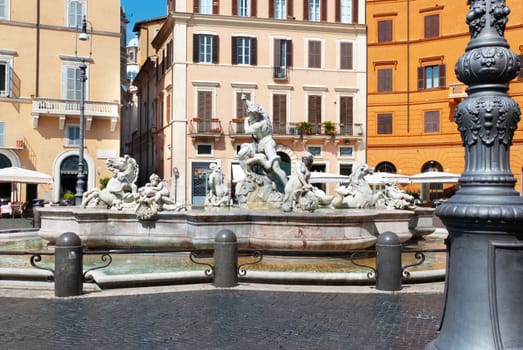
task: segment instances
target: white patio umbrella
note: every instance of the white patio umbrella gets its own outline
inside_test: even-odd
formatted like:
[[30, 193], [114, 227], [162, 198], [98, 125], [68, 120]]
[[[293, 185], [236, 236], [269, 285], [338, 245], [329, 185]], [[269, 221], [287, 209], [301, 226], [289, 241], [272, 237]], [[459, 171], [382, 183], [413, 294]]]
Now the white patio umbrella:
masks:
[[411, 182], [409, 177], [405, 175], [393, 173], [383, 172], [375, 172], [365, 176], [365, 180], [370, 184], [383, 184], [389, 182], [393, 182], [401, 184], [407, 184]]
[[10, 182], [31, 184], [48, 183], [53, 183], [53, 178], [49, 175], [40, 172], [17, 167], [8, 167], [0, 169], [0, 182]]
[[410, 176], [411, 183], [457, 183], [461, 175], [453, 173], [446, 172], [432, 171], [417, 174]]
[[346, 181], [350, 178], [349, 176], [331, 173], [313, 171], [311, 174], [310, 179], [310, 183], [341, 183]]

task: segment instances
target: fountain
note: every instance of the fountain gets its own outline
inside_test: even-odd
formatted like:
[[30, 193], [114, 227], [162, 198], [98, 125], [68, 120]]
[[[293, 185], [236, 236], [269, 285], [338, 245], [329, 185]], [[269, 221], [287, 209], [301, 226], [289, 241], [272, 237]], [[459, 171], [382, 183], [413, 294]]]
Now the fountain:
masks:
[[[253, 135], [253, 143], [243, 144], [238, 153], [242, 168], [246, 175], [236, 186], [239, 207], [231, 207], [229, 195], [223, 180], [223, 174], [217, 165], [212, 165], [205, 210], [190, 209], [169, 199], [166, 183], [153, 173], [149, 183], [139, 189], [135, 184], [139, 169], [135, 161], [129, 156], [108, 160], [107, 165], [114, 175], [103, 190], [96, 188], [85, 193], [80, 207], [64, 207], [38, 208], [41, 220], [40, 237], [52, 243], [66, 230], [76, 232], [88, 248], [142, 248], [151, 247], [194, 249], [212, 248], [216, 233], [226, 228], [235, 232], [240, 248], [317, 250], [332, 250], [343, 251], [368, 248], [375, 244], [378, 236], [385, 231], [394, 231], [402, 242], [434, 231], [432, 224], [433, 208], [414, 208], [412, 198], [390, 183], [385, 192], [373, 191], [364, 178], [364, 174], [372, 174], [373, 169], [365, 164], [357, 166], [349, 183], [338, 188], [334, 197], [309, 184], [313, 156], [305, 152], [288, 179], [280, 167], [270, 120], [262, 107], [245, 100], [246, 106], [245, 131]], [[272, 178], [273, 173], [285, 184], [285, 193], [278, 192]]]

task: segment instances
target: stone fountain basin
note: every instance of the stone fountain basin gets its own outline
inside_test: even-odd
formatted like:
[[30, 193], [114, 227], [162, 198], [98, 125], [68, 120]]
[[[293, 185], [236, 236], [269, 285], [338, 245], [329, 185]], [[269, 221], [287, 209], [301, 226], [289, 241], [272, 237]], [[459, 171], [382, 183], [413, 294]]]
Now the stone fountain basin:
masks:
[[[124, 211], [71, 207], [46, 207], [37, 209], [41, 220], [39, 236], [53, 244], [62, 233], [71, 231], [79, 235], [82, 240], [82, 244], [90, 248], [116, 249], [135, 248], [163, 248], [202, 249], [213, 248], [216, 234], [223, 229], [232, 230], [236, 235], [240, 248], [320, 250], [351, 250], [372, 247], [381, 233], [391, 231], [397, 234], [402, 243], [417, 235], [416, 222], [427, 223], [433, 214], [433, 210], [391, 210], [323, 209], [310, 213], [284, 213], [279, 211], [227, 209], [190, 210], [182, 212], [161, 212], [156, 221], [139, 221], [133, 211]], [[430, 224], [424, 224], [423, 234], [431, 233]]]

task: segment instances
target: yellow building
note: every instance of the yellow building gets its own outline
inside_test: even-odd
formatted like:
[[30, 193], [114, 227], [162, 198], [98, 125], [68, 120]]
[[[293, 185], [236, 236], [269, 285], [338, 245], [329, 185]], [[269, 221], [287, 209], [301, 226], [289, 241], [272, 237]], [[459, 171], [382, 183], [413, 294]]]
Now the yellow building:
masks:
[[[105, 159], [119, 156], [119, 120], [123, 73], [121, 69], [121, 60], [125, 53], [125, 20], [118, 0], [50, 0], [46, 1], [4, 0], [0, 2], [0, 122], [0, 168], [16, 166], [53, 175], [53, 185], [34, 185], [22, 186], [20, 199], [25, 202], [37, 197], [50, 201], [60, 201], [66, 192], [75, 192], [76, 177], [78, 173], [80, 96], [81, 86], [79, 68], [82, 62], [86, 63], [85, 108], [85, 142], [84, 153], [87, 188], [99, 186], [99, 179], [112, 175], [106, 170]], [[12, 199], [11, 184], [0, 184], [0, 198]], [[84, 15], [88, 40], [78, 41]]]
[[[431, 170], [444, 171], [461, 174], [464, 167], [464, 148], [454, 120], [454, 109], [466, 95], [466, 86], [458, 81], [454, 73], [455, 64], [464, 51], [470, 37], [465, 19], [469, 9], [466, 1], [396, 0], [367, 0], [368, 50], [368, 118], [367, 122], [368, 144], [367, 161], [378, 170], [410, 175]], [[505, 34], [512, 50], [519, 55], [523, 55], [523, 3], [518, 0], [506, 0], [511, 12]], [[521, 191], [523, 156], [523, 134], [521, 125], [516, 132], [511, 153], [511, 167], [518, 180], [517, 189]], [[509, 93], [519, 104], [523, 105], [523, 81], [521, 76], [510, 83]], [[424, 186], [423, 190], [426, 199], [428, 188]], [[437, 189], [441, 189], [442, 185], [433, 185]]]
[[171, 180], [176, 200], [194, 204], [203, 203], [206, 192], [206, 176], [210, 164], [214, 162], [221, 166], [232, 190], [238, 177], [239, 161], [236, 153], [241, 144], [253, 140], [242, 131], [245, 112], [241, 99], [242, 95], [263, 107], [271, 118], [282, 167], [290, 175], [295, 161], [307, 150], [314, 155], [314, 166], [316, 170], [340, 174], [350, 174], [353, 164], [365, 163], [366, 83], [366, 45], [365, 2], [361, 0], [310, 0], [306, 1], [280, 0], [261, 2], [254, 0], [218, 1], [204, 0], [168, 0], [169, 15], [151, 43], [155, 51], [143, 64], [134, 82], [137, 87], [137, 120], [127, 152], [137, 156], [143, 173], [157, 172], [162, 177]]

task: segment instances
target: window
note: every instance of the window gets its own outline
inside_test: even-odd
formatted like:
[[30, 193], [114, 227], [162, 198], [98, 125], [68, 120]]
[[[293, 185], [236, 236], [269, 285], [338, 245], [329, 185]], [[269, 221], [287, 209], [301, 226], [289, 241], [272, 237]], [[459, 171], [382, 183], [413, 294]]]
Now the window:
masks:
[[[355, 8], [357, 10], [357, 1], [351, 0], [337, 0], [336, 3], [336, 22], [347, 23], [357, 23], [357, 13], [352, 13]], [[353, 6], [353, 2], [356, 6]], [[356, 18], [356, 20], [352, 19]]]
[[9, 96], [10, 84], [10, 66], [8, 61], [1, 61], [0, 59], [0, 96], [5, 97], [5, 96]]
[[[287, 105], [287, 94], [273, 94], [273, 131], [277, 134], [286, 134]], [[293, 133], [290, 129], [290, 133], [295, 134], [296, 132]]]
[[[349, 146], [341, 146], [339, 149], [339, 153], [340, 157], [352, 157], [353, 155], [353, 147]], [[349, 165], [350, 168], [349, 169], [345, 169], [345, 173], [342, 169], [342, 165], [340, 165], [340, 174], [343, 175], [350, 175], [352, 171], [352, 165]]]
[[236, 2], [237, 1], [238, 10], [237, 12], [238, 16], [250, 16], [251, 11], [250, 10], [250, 0], [232, 0]]
[[273, 7], [273, 16], [269, 16], [277, 19], [286, 19], [287, 17], [287, 11], [286, 0], [274, 0], [273, 4], [271, 0], [271, 4]]
[[197, 154], [200, 155], [212, 155], [212, 145], [210, 144], [198, 144], [197, 147]]
[[445, 87], [446, 82], [445, 75], [445, 65], [432, 65], [430, 66], [418, 67], [418, 89], [425, 89]]
[[427, 38], [431, 38], [438, 37], [439, 35], [439, 16], [440, 15], [437, 14], [433, 15], [429, 15], [424, 17], [424, 37]]
[[252, 101], [252, 97], [251, 93], [240, 92], [236, 92], [236, 118], [245, 118], [246, 116], [246, 107], [244, 102], [242, 99], [243, 95], [248, 101]]
[[81, 75], [80, 77], [81, 72], [79, 67], [74, 65], [63, 65], [62, 88], [62, 92], [63, 98], [73, 100], [80, 100], [81, 94]]
[[351, 42], [340, 42], [340, 69], [353, 69], [353, 43]]
[[5, 147], [5, 135], [6, 133], [5, 122], [0, 122], [0, 147]]
[[397, 170], [394, 164], [390, 162], [384, 161], [385, 162], [381, 162], [375, 167], [375, 171], [377, 172], [381, 172], [396, 173], [397, 171]]
[[310, 122], [312, 127], [312, 133], [317, 134], [321, 133], [322, 111], [322, 96], [318, 95], [308, 95], [308, 122]]
[[378, 81], [378, 92], [391, 92], [392, 90], [392, 69], [388, 68], [384, 69], [378, 69], [377, 73]]
[[378, 21], [378, 42], [391, 42], [392, 40], [392, 20], [380, 20], [382, 21]]
[[69, 0], [67, 4], [67, 26], [75, 28], [77, 27], [81, 27], [83, 17], [85, 13], [85, 0]]
[[392, 114], [388, 113], [386, 114], [378, 114], [377, 117], [377, 129], [378, 127], [377, 133], [380, 134], [392, 134]]
[[308, 146], [307, 149], [308, 152], [312, 155], [316, 157], [320, 157], [321, 155], [322, 148], [319, 146]]
[[340, 116], [340, 133], [343, 135], [353, 135], [353, 96], [340, 96], [340, 104], [339, 102], [340, 110], [339, 109]]
[[[523, 80], [523, 69], [520, 69], [518, 77], [519, 80]], [[523, 68], [523, 55], [519, 55], [518, 58], [520, 62], [520, 64]]]
[[213, 14], [212, 9], [212, 0], [197, 0], [195, 1], [199, 1], [199, 13], [202, 14]]
[[79, 146], [80, 144], [80, 129], [79, 125], [70, 125], [66, 127], [66, 146]]
[[424, 114], [424, 132], [428, 133], [439, 132], [440, 130], [440, 115], [439, 111], [426, 111]]
[[257, 65], [257, 42], [256, 38], [244, 37], [233, 37], [231, 42], [232, 44], [232, 64], [236, 64]]
[[201, 90], [197, 92], [197, 117], [199, 117], [200, 121], [198, 124], [198, 132], [208, 132], [211, 128], [211, 121], [213, 114], [213, 91], [201, 91]]
[[197, 63], [218, 63], [219, 38], [215, 35], [199, 34], [195, 34], [193, 37], [193, 61]]
[[292, 41], [284, 39], [274, 39], [274, 69], [275, 67], [274, 76], [275, 78], [282, 79], [287, 77], [287, 67], [292, 67]]
[[311, 68], [321, 68], [321, 41], [314, 40], [310, 40], [308, 43], [308, 67]]
[[320, 0], [308, 0], [308, 18], [306, 18], [310, 21], [320, 21]]
[[0, 0], [0, 19], [9, 19], [9, 4], [10, 0]]

